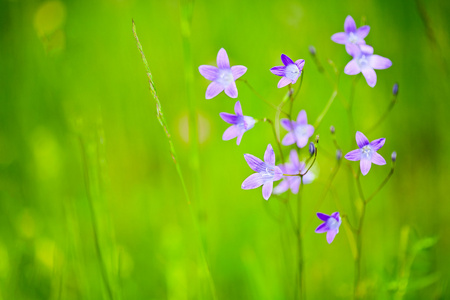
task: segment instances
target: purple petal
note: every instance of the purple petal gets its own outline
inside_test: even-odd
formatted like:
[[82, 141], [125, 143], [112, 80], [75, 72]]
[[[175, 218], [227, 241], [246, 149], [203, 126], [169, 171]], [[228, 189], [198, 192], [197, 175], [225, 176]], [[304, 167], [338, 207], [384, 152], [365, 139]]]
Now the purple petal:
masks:
[[294, 63], [287, 55], [283, 54], [281, 56], [281, 60], [285, 66], [287, 66], [291, 64], [295, 64]]
[[347, 16], [344, 24], [344, 28], [345, 32], [349, 33], [351, 32], [355, 32], [356, 30], [356, 25], [354, 20], [351, 16]]
[[298, 194], [299, 189], [301, 182], [301, 180], [299, 176], [295, 176], [297, 177], [292, 177], [290, 184], [290, 188], [293, 194]]
[[356, 30], [356, 34], [359, 38], [363, 39], [369, 34], [370, 30], [370, 26], [366, 25], [361, 27]]
[[371, 142], [370, 145], [374, 151], [377, 151], [384, 146], [385, 142], [386, 139], [384, 138], [379, 138], [381, 139], [377, 139]]
[[325, 222], [330, 218], [330, 216], [322, 213], [317, 213], [317, 217], [321, 220]]
[[295, 63], [299, 70], [301, 71], [303, 69], [305, 62], [305, 60], [304, 59], [300, 59], [295, 62]]
[[241, 188], [246, 190], [250, 189], [254, 189], [259, 187], [260, 186], [264, 183], [264, 179], [262, 177], [259, 173], [254, 173], [245, 179], [241, 186]]
[[361, 151], [360, 149], [356, 149], [356, 150], [351, 151], [345, 155], [345, 159], [349, 160], [350, 161], [357, 161], [361, 159]]
[[362, 133], [358, 131], [357, 131], [355, 136], [358, 147], [361, 148], [369, 144], [369, 141], [366, 136]]
[[292, 83], [293, 82], [289, 79], [285, 77], [282, 77], [278, 83], [277, 87], [280, 88], [285, 87], [287, 85]]
[[285, 118], [286, 119], [282, 119], [280, 122], [283, 128], [284, 128], [289, 131], [292, 130], [293, 130], [291, 121], [290, 120]]
[[314, 133], [314, 127], [311, 125], [307, 125], [307, 133], [308, 137], [311, 137]]
[[231, 67], [231, 70], [234, 80], [236, 80], [246, 73], [247, 69], [247, 67], [239, 65]]
[[376, 73], [373, 68], [367, 67], [363, 69], [362, 68], [362, 73], [364, 76], [368, 85], [371, 87], [373, 87], [375, 86], [377, 81], [377, 77]]
[[219, 70], [217, 67], [206, 65], [201, 65], [200, 67], [199, 65], [199, 70], [200, 74], [208, 80], [214, 81], [215, 80], [216, 80], [219, 75]]
[[274, 74], [278, 76], [284, 76], [285, 74], [285, 68], [287, 67], [283, 66], [277, 66], [270, 69], [270, 71]]
[[225, 89], [225, 93], [230, 97], [233, 98], [237, 98], [238, 94], [237, 87], [236, 88], [236, 84], [233, 80]]
[[238, 145], [240, 145], [241, 140], [245, 131], [244, 132], [240, 131], [242, 132], [237, 136], [236, 143]]
[[315, 232], [318, 233], [323, 233], [328, 231], [329, 229], [329, 228], [326, 223], [324, 223], [320, 225], [316, 228]]
[[243, 116], [242, 108], [240, 102], [241, 101], [237, 101], [235, 104], [234, 110], [236, 115], [239, 116]]
[[371, 160], [367, 159], [361, 159], [360, 164], [360, 168], [363, 175], [366, 175], [369, 171], [371, 167]]
[[266, 165], [263, 161], [256, 157], [250, 154], [244, 154], [244, 157], [249, 166], [253, 171], [258, 172], [265, 171], [266, 167]]
[[308, 137], [303, 136], [299, 137], [301, 136], [296, 136], [297, 147], [302, 148], [306, 146], [308, 142]]
[[332, 213], [331, 217], [336, 218], [334, 219], [339, 220], [339, 212], [335, 212], [333, 213]]
[[344, 73], [348, 75], [356, 75], [360, 73], [362, 71], [357, 63], [356, 59], [353, 59], [345, 66]]
[[284, 179], [284, 180], [279, 183], [281, 184], [279, 184], [274, 188], [273, 193], [276, 194], [280, 194], [286, 192], [289, 188], [289, 183], [287, 179]]
[[332, 41], [339, 44], [346, 44], [348, 41], [348, 37], [347, 33], [343, 32], [338, 32], [340, 33], [333, 34], [331, 38]]
[[275, 154], [273, 149], [271, 145], [272, 144], [268, 144], [268, 145], [265, 152], [264, 156], [264, 160], [266, 164], [275, 165]]
[[244, 116], [244, 126], [245, 130], [249, 130], [254, 127], [255, 122], [256, 122], [254, 118], [249, 116]]
[[269, 181], [265, 183], [264, 184], [262, 190], [263, 198], [266, 200], [268, 200], [272, 193], [273, 189], [273, 181]]
[[300, 165], [297, 151], [294, 149], [293, 148], [290, 152], [289, 158], [291, 163], [292, 163], [293, 166], [298, 166]]
[[369, 59], [369, 62], [370, 66], [374, 69], [386, 69], [392, 66], [392, 62], [387, 58], [377, 55], [371, 55]]
[[386, 164], [386, 160], [379, 154], [376, 152], [375, 151], [372, 155], [372, 163], [376, 164], [377, 165], [384, 165]]
[[306, 110], [301, 110], [303, 111], [300, 111], [297, 117], [297, 123], [301, 125], [306, 125], [307, 123], [307, 115], [305, 111]]
[[273, 181], [277, 181], [283, 178], [283, 172], [280, 167], [276, 166], [274, 168], [274, 174]]
[[224, 141], [232, 139], [236, 137], [241, 134], [241, 130], [236, 126], [233, 125], [226, 129], [222, 137], [222, 138]]
[[226, 122], [230, 124], [237, 124], [237, 119], [238, 119], [236, 115], [231, 114], [223, 112], [219, 114], [222, 119]]
[[293, 133], [291, 132], [290, 132], [286, 134], [282, 141], [282, 145], [286, 146], [291, 145], [295, 143], [295, 138]]
[[211, 82], [207, 88], [205, 97], [207, 98], [205, 99], [211, 99], [218, 95], [218, 94], [224, 90], [223, 86], [218, 83], [213, 81], [214, 82]]
[[374, 51], [372, 46], [363, 44], [361, 45], [359, 45], [361, 53], [367, 55], [372, 55]]
[[217, 65], [219, 69], [230, 69], [230, 66], [228, 56], [224, 48], [221, 48], [218, 53], [217, 58]]
[[352, 56], [354, 58], [359, 58], [360, 54], [361, 54], [361, 50], [359, 46], [351, 43], [347, 43], [345, 47], [348, 54]]
[[331, 230], [327, 232], [327, 241], [330, 245], [332, 243], [335, 237], [338, 232], [338, 230], [336, 229], [332, 230]]

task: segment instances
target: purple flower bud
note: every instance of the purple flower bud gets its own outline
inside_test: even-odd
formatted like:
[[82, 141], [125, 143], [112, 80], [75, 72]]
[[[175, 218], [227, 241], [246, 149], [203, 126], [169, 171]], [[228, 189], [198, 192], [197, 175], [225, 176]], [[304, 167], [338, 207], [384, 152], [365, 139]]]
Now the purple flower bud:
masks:
[[333, 126], [331, 126], [330, 129], [331, 134], [334, 134], [335, 132], [335, 127]]
[[397, 154], [394, 150], [394, 153], [393, 151], [391, 155], [391, 159], [394, 163], [396, 160]]
[[338, 161], [341, 160], [342, 156], [342, 152], [339, 148], [336, 152], [336, 158]]
[[393, 86], [393, 88], [392, 92], [394, 96], [397, 96], [399, 87], [398, 84], [399, 83], [395, 83]]
[[315, 56], [316, 54], [316, 50], [314, 46], [310, 45], [309, 47], [309, 51], [312, 56]]
[[314, 155], [315, 151], [315, 146], [313, 142], [310, 142], [309, 147], [309, 152], [311, 156]]

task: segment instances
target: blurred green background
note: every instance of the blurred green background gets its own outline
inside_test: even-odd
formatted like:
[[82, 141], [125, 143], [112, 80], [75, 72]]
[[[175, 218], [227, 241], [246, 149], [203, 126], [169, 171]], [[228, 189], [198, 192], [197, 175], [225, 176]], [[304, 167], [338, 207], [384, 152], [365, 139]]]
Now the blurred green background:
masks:
[[[214, 299], [293, 299], [296, 286], [296, 243], [282, 201], [274, 196], [264, 202], [260, 189], [244, 191], [239, 186], [252, 172], [242, 156], [247, 152], [262, 158], [268, 143], [276, 145], [269, 124], [259, 123], [245, 134], [239, 147], [232, 141], [222, 141], [221, 136], [228, 125], [219, 118], [219, 112], [232, 112], [235, 101], [223, 94], [206, 101], [203, 95], [209, 82], [196, 71], [199, 64], [214, 64], [219, 48], [226, 48], [232, 65], [242, 64], [249, 68], [243, 77], [273, 104], [278, 104], [287, 91], [275, 88], [278, 80], [268, 69], [280, 64], [280, 53], [306, 60], [303, 87], [294, 105], [294, 114], [305, 108], [311, 124], [320, 113], [334, 89], [323, 74], [319, 73], [308, 52], [308, 45], [314, 45], [325, 68], [331, 72], [328, 58], [341, 70], [350, 59], [343, 46], [330, 41], [331, 34], [342, 31], [347, 14], [372, 27], [366, 43], [374, 46], [375, 53], [392, 59], [393, 67], [377, 72], [378, 84], [372, 89], [361, 78], [355, 89], [354, 117], [357, 131], [369, 128], [390, 105], [392, 84], [400, 83], [398, 102], [383, 124], [367, 136], [371, 140], [385, 136], [387, 144], [379, 151], [388, 161], [387, 167], [375, 166], [361, 181], [366, 194], [370, 194], [388, 174], [391, 151], [399, 153], [394, 177], [368, 206], [363, 232], [362, 278], [366, 299], [449, 299], [450, 234], [449, 171], [450, 160], [449, 105], [450, 1], [436, 1], [194, 1], [191, 33], [192, 69], [185, 62], [182, 45], [181, 4], [177, 1], [0, 1], [0, 299]], [[308, 299], [350, 299], [353, 291], [353, 260], [347, 234], [343, 228], [330, 246], [323, 235], [313, 231], [321, 223], [314, 215], [335, 162], [329, 125], [336, 126], [336, 136], [344, 153], [357, 148], [342, 103], [337, 99], [315, 133], [321, 135], [317, 164], [318, 178], [304, 189], [302, 208], [306, 290]], [[132, 18], [147, 57], [192, 200], [193, 219], [169, 152], [166, 136], [157, 121], [145, 71], [132, 31]], [[347, 167], [341, 167], [330, 191], [318, 210], [328, 214], [338, 210], [336, 200], [342, 203], [344, 213], [354, 220], [357, 195]], [[275, 111], [258, 99], [243, 82], [236, 82], [245, 115], [274, 118]], [[188, 90], [199, 117], [199, 178], [195, 174], [196, 164], [188, 134]], [[339, 87], [342, 95], [349, 96], [353, 77], [342, 75]], [[187, 86], [185, 73], [194, 72], [192, 83]], [[210, 276], [206, 270], [202, 256], [207, 260]], [[356, 171], [359, 163], [351, 163]], [[200, 194], [194, 187], [200, 184]]]

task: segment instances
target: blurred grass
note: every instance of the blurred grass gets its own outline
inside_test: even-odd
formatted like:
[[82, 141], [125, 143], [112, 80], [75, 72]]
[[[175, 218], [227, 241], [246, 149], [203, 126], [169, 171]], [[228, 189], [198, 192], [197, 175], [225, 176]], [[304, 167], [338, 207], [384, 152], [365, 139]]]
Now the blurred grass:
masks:
[[[260, 190], [242, 191], [239, 184], [251, 173], [241, 154], [248, 153], [261, 157], [268, 142], [274, 143], [270, 125], [259, 123], [245, 135], [240, 146], [220, 139], [227, 125], [218, 117], [219, 111], [232, 112], [234, 101], [222, 94], [211, 100], [203, 100], [208, 82], [194, 69], [201, 64], [214, 64], [217, 51], [224, 46], [233, 65], [242, 64], [249, 67], [244, 79], [276, 105], [286, 93], [276, 88], [277, 79], [268, 70], [279, 63], [280, 53], [306, 60], [304, 82], [293, 112], [305, 109], [311, 122], [319, 115], [334, 89], [318, 71], [309, 55], [307, 46], [314, 45], [326, 68], [328, 57], [341, 69], [349, 59], [342, 46], [332, 43], [329, 36], [341, 30], [347, 14], [372, 26], [366, 41], [375, 47], [375, 52], [394, 61], [391, 69], [378, 71], [378, 85], [372, 90], [361, 79], [355, 90], [354, 117], [357, 131], [369, 129], [390, 104], [392, 83], [400, 82], [399, 101], [383, 124], [368, 136], [370, 140], [385, 136], [387, 140], [380, 153], [387, 159], [394, 150], [399, 154], [395, 174], [382, 192], [368, 204], [363, 240], [362, 275], [368, 299], [449, 299], [448, 291], [450, 238], [448, 220], [449, 171], [449, 79], [444, 67], [449, 61], [450, 4], [446, 1], [421, 1], [430, 23], [426, 24], [415, 2], [381, 0], [365, 2], [248, 1], [194, 1], [190, 42], [194, 78], [189, 87], [186, 83], [179, 1], [0, 1], [0, 299], [108, 299], [108, 281], [114, 299], [192, 299], [207, 294], [199, 268], [197, 235], [183, 196], [165, 137], [157, 121], [131, 28], [132, 17], [139, 26], [140, 40], [145, 49], [182, 168], [189, 171], [190, 153], [186, 129], [189, 112], [186, 96], [190, 87], [199, 119], [201, 198], [198, 209], [204, 236], [205, 252], [219, 299], [284, 299], [292, 297], [295, 289], [295, 242], [281, 202], [274, 197], [267, 202], [262, 199]], [[336, 298], [348, 300], [353, 285], [353, 259], [345, 229], [340, 232], [331, 246], [327, 244], [323, 235], [314, 234], [318, 219], [308, 222], [335, 163], [329, 125], [336, 126], [336, 136], [344, 153], [355, 148], [343, 106], [336, 98], [320, 127], [319, 178], [304, 189], [303, 212], [305, 275], [308, 299]], [[349, 194], [347, 168], [342, 165], [320, 211], [330, 213], [337, 210], [336, 197], [350, 218], [354, 218], [353, 203], [357, 194]], [[255, 96], [241, 81], [237, 83], [244, 114], [273, 118], [275, 112]], [[369, 196], [390, 170], [375, 165], [361, 183]], [[340, 90], [348, 97], [353, 77], [341, 76]], [[190, 171], [186, 179], [189, 192], [193, 194], [194, 178]], [[440, 52], [431, 44], [427, 27], [432, 29]], [[91, 201], [86, 190], [84, 172], [89, 172]], [[96, 249], [97, 241], [101, 247], [102, 263]]]

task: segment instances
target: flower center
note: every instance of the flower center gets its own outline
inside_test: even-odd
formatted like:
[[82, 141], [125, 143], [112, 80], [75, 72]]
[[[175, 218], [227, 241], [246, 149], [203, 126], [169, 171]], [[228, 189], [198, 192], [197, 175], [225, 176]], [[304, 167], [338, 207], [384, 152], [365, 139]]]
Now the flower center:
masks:
[[367, 55], [362, 55], [358, 60], [358, 66], [359, 64], [360, 68], [363, 68], [369, 65], [368, 60], [366, 56]]
[[230, 69], [226, 69], [224, 70], [220, 70], [219, 75], [219, 77], [215, 80], [220, 84], [225, 88], [228, 87], [229, 84], [234, 81], [234, 79], [232, 73]]
[[300, 74], [300, 72], [298, 68], [297, 65], [293, 64], [289, 64], [291, 65], [286, 66], [285, 71], [285, 77], [286, 77], [291, 80], [296, 81]]
[[358, 36], [356, 35], [352, 32], [351, 31], [348, 37], [349, 42], [355, 44], [358, 40]]
[[295, 132], [296, 136], [302, 137], [307, 135], [307, 127], [305, 126], [296, 126], [295, 128]]
[[372, 155], [372, 148], [369, 146], [371, 145], [367, 145], [362, 148], [361, 149], [361, 158], [370, 159]]
[[334, 217], [330, 217], [327, 221], [327, 224], [330, 229], [335, 229], [339, 227], [339, 223]]
[[266, 179], [270, 179], [274, 176], [275, 172], [274, 168], [266, 166], [266, 169], [258, 173], [262, 176], [262, 177]]
[[245, 117], [239, 116], [238, 115], [237, 122], [236, 126], [240, 129], [246, 129], [246, 124], [244, 118]]

